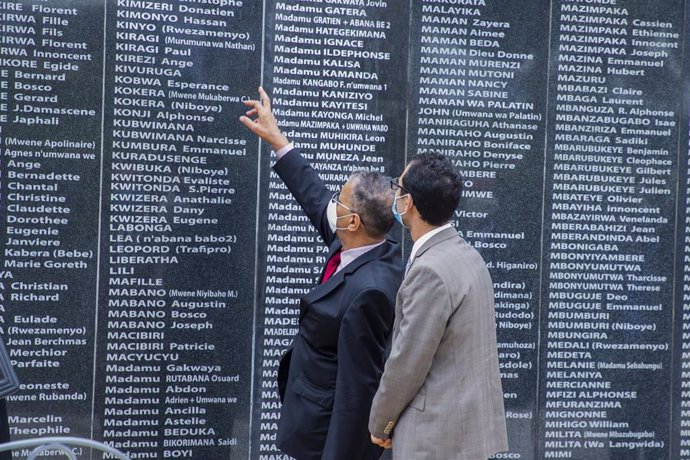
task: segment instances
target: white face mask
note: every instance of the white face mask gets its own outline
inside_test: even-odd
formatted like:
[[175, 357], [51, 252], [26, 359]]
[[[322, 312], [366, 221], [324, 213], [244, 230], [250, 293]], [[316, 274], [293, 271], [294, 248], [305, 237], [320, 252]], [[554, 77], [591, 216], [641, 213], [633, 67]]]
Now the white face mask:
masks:
[[348, 227], [337, 227], [337, 218], [347, 217], [353, 215], [353, 213], [347, 214], [343, 216], [337, 216], [336, 208], [337, 204], [334, 200], [330, 200], [327, 209], [327, 216], [328, 222], [332, 232], [334, 233], [338, 230], [344, 230]]

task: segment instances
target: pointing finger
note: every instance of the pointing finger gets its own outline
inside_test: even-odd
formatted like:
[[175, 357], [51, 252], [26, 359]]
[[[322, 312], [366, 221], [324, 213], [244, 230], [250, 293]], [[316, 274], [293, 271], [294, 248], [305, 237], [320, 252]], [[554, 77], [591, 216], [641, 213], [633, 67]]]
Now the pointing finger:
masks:
[[259, 91], [261, 98], [262, 105], [270, 112], [271, 112], [271, 103], [270, 99], [268, 95], [262, 87], [259, 87]]

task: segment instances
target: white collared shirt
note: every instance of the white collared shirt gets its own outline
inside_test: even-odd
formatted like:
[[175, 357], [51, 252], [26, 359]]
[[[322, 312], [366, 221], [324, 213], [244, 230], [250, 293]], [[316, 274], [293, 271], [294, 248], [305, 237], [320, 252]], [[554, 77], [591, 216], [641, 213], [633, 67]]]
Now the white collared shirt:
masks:
[[384, 243], [385, 239], [380, 242], [370, 245], [358, 247], [346, 250], [341, 252], [341, 260], [340, 264], [334, 273], [337, 273], [343, 269], [352, 262], [358, 257], [380, 245]]
[[422, 246], [426, 242], [432, 237], [436, 234], [448, 228], [452, 228], [452, 224], [450, 222], [446, 224], [436, 228], [430, 231], [423, 235], [414, 242], [406, 267], [405, 274], [409, 270], [409, 266], [411, 265], [414, 260], [416, 253]]

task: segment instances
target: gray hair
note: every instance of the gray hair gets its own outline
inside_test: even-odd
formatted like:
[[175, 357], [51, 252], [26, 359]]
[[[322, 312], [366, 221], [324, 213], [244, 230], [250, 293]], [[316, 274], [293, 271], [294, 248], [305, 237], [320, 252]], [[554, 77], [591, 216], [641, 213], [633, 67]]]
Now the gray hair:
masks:
[[378, 172], [360, 170], [352, 173], [349, 179], [352, 184], [352, 205], [359, 215], [363, 223], [363, 227], [368, 235], [376, 238], [385, 236], [393, 226], [394, 220], [391, 210], [394, 194], [390, 186], [389, 179]]

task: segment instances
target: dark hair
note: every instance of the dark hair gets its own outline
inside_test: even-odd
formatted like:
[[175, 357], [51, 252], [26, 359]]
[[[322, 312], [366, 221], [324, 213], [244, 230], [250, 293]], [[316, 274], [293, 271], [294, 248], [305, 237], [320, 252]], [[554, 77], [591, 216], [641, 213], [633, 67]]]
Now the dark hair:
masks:
[[451, 219], [460, 202], [462, 191], [462, 178], [459, 172], [448, 158], [440, 153], [428, 152], [418, 155], [410, 160], [408, 169], [403, 179], [403, 185], [410, 192], [415, 205], [423, 220], [432, 225], [436, 226], [445, 224]]
[[373, 237], [383, 237], [390, 230], [394, 223], [393, 217], [391, 211], [392, 202], [394, 194], [390, 187], [389, 180], [381, 174], [377, 172], [367, 171], [356, 171], [351, 174], [350, 179], [352, 182], [352, 196], [351, 194], [352, 207], [356, 210], [364, 224], [363, 228], [367, 234]]

